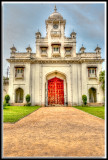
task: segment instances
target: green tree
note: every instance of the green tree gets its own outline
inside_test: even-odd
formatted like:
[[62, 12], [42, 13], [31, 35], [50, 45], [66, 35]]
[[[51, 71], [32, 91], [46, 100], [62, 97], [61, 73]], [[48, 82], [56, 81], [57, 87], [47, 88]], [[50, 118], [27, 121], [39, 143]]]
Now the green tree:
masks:
[[103, 71], [101, 71], [99, 75], [99, 81], [101, 84], [101, 86], [104, 93], [105, 89], [105, 70]]
[[10, 96], [8, 94], [5, 96], [5, 100], [7, 104], [8, 103], [10, 99]]
[[86, 95], [82, 95], [83, 104], [86, 105], [87, 103], [87, 96]]
[[29, 103], [30, 101], [30, 95], [28, 93], [26, 96], [26, 102]]

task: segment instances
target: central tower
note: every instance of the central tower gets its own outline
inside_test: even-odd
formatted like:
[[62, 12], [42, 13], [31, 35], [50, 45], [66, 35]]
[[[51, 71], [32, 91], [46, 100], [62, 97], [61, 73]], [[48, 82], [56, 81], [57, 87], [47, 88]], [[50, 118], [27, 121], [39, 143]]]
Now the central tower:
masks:
[[46, 35], [48, 39], [48, 44], [50, 52], [49, 55], [51, 57], [61, 57], [59, 56], [63, 57], [63, 50], [61, 55], [61, 53], [60, 53], [63, 47], [64, 35], [66, 20], [64, 20], [60, 13], [57, 12], [56, 6], [55, 5], [54, 11], [48, 18], [45, 22], [46, 22], [46, 29], [47, 35]]
[[46, 37], [44, 38], [41, 37], [41, 33], [38, 31], [36, 34], [36, 56], [39, 57], [47, 57], [51, 58], [58, 57], [67, 57], [67, 58], [71, 57], [75, 57], [76, 55], [76, 33], [74, 32], [72, 32], [68, 38], [66, 37], [65, 36], [65, 28], [66, 20], [64, 19], [63, 18], [61, 14], [57, 12], [57, 9], [55, 5], [54, 11], [48, 18], [45, 22], [46, 24]]
[[60, 37], [58, 38], [64, 37], [64, 33], [65, 29], [66, 20], [64, 20], [60, 13], [57, 12], [56, 6], [55, 5], [54, 12], [49, 16], [48, 20], [44, 21], [46, 22], [46, 30], [48, 38], [48, 39], [52, 37], [52, 38], [55, 37]]

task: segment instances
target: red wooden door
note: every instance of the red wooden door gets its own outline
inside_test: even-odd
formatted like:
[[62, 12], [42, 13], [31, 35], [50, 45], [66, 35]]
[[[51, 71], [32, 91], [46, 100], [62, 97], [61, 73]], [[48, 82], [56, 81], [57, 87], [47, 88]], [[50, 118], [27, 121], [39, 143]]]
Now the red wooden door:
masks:
[[56, 77], [54, 78], [53, 78], [49, 80], [48, 81], [48, 105], [52, 105], [59, 104], [64, 105], [64, 81]]

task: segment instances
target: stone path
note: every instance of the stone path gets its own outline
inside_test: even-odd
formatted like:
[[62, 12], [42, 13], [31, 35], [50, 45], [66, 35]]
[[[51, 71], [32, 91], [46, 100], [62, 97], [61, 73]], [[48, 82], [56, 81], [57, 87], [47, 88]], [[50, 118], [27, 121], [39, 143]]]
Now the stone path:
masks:
[[3, 157], [103, 157], [105, 156], [104, 139], [105, 141], [104, 134], [104, 120], [88, 114], [72, 107], [42, 107], [28, 116], [22, 119], [14, 124], [4, 123], [3, 126], [4, 127], [3, 132]]

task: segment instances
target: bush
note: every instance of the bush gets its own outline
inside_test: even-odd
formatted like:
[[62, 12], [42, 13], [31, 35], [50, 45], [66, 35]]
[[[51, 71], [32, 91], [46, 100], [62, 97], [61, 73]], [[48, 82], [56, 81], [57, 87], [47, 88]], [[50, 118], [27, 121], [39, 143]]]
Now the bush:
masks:
[[86, 95], [82, 95], [83, 105], [86, 105], [87, 103], [87, 96]]
[[30, 95], [28, 93], [26, 96], [26, 102], [29, 103], [30, 101]]
[[6, 95], [5, 98], [6, 103], [8, 103], [10, 99], [10, 96], [8, 95]]

